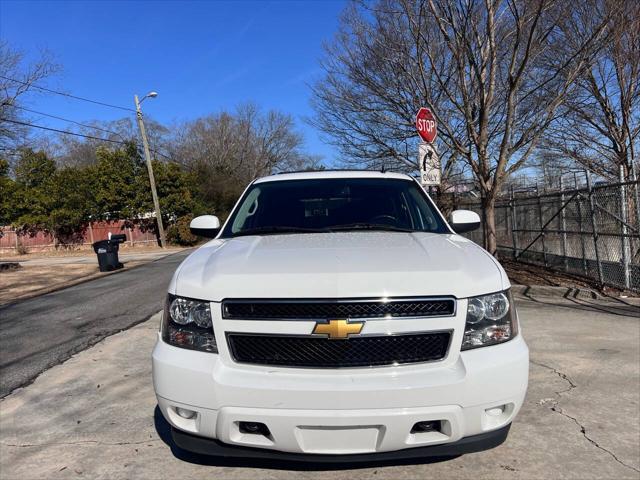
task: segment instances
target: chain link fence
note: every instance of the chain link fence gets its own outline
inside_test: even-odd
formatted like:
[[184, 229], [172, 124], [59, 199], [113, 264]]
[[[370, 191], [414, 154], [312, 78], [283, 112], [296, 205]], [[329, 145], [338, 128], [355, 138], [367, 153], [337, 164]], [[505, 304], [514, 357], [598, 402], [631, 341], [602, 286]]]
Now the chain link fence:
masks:
[[[640, 207], [638, 198], [640, 186], [638, 181], [591, 185], [591, 181], [587, 178], [585, 184], [575, 188], [541, 193], [536, 190], [511, 191], [496, 202], [496, 232], [499, 253], [520, 261], [588, 278], [600, 284], [640, 292]], [[453, 207], [474, 210], [483, 218], [480, 202], [469, 198], [455, 198]], [[484, 227], [467, 236], [480, 244], [484, 244]]]

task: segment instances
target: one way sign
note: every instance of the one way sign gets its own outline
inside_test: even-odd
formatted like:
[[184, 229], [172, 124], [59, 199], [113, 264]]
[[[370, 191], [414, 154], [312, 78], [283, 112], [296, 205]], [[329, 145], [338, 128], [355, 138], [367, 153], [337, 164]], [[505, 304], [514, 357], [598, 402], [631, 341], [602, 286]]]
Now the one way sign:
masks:
[[421, 142], [419, 145], [419, 153], [418, 157], [420, 162], [420, 170], [421, 184], [424, 186], [436, 186], [441, 184], [441, 167], [440, 160], [434, 145], [430, 143], [425, 143]]

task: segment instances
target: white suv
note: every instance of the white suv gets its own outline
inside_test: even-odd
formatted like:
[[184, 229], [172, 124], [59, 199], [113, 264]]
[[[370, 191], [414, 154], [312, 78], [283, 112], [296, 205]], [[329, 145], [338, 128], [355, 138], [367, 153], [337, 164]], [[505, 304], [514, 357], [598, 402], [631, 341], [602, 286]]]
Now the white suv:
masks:
[[497, 260], [473, 242], [456, 234], [479, 226], [477, 213], [455, 210], [449, 225], [420, 185], [411, 177], [393, 173], [341, 171], [282, 174], [256, 180], [246, 189], [222, 229], [216, 216], [194, 218], [192, 232], [214, 238], [191, 254], [178, 268], [170, 284], [161, 327], [153, 354], [153, 379], [159, 407], [172, 428], [173, 441], [183, 449], [213, 455], [323, 460], [385, 459], [422, 456], [448, 456], [491, 448], [503, 442], [525, 396], [528, 379], [528, 347], [522, 338], [507, 276]]

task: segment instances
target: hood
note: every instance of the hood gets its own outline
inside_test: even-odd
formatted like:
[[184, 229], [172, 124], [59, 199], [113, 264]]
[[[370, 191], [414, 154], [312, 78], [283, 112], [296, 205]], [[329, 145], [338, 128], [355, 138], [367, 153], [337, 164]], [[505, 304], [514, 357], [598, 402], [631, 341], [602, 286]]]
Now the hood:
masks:
[[174, 276], [169, 291], [175, 294], [192, 298], [220, 301], [227, 298], [350, 298], [412, 296], [453, 295], [459, 298], [489, 293], [508, 288], [508, 279], [495, 259], [473, 242], [458, 235], [447, 234], [361, 231], [349, 232], [252, 236], [213, 240], [191, 254], [181, 265]]

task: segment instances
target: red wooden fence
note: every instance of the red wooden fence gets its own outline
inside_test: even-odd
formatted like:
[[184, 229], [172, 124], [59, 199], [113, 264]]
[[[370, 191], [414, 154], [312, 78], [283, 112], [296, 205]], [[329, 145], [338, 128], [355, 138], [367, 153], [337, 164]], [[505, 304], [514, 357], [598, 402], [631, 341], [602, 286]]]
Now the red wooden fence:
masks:
[[136, 244], [156, 244], [157, 240], [153, 232], [143, 232], [137, 226], [130, 228], [126, 226], [123, 220], [108, 222], [91, 222], [84, 231], [73, 238], [56, 239], [51, 235], [44, 232], [38, 232], [34, 235], [18, 235], [14, 229], [8, 226], [0, 227], [0, 252], [14, 250], [21, 246], [30, 251], [39, 251], [60, 248], [89, 248], [93, 242], [107, 239], [109, 232], [113, 234], [125, 234], [127, 238], [126, 243], [132, 246]]

